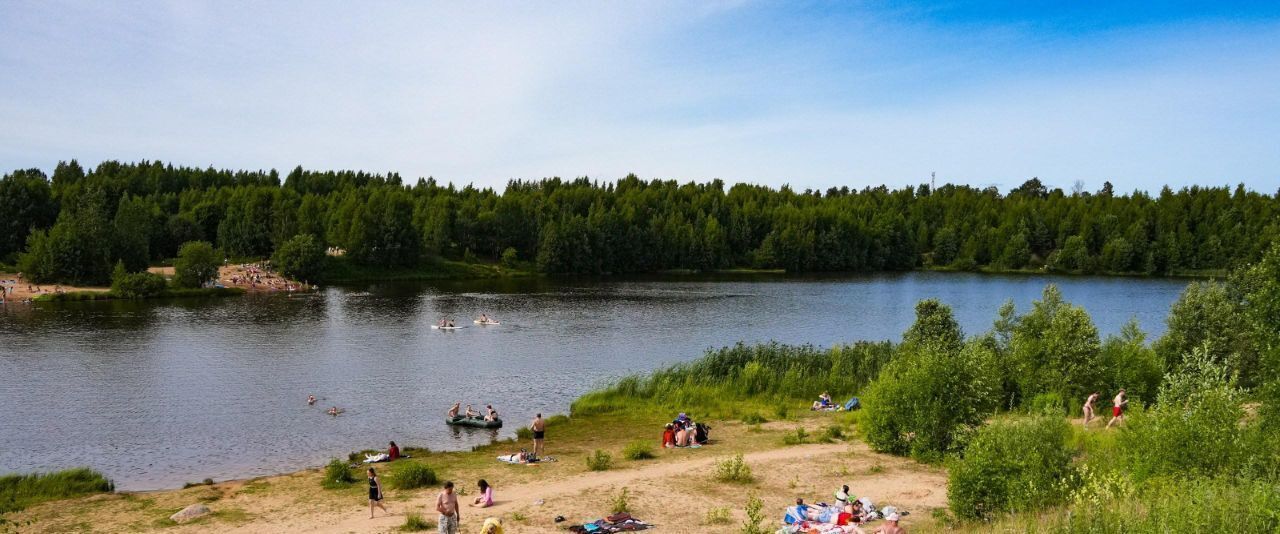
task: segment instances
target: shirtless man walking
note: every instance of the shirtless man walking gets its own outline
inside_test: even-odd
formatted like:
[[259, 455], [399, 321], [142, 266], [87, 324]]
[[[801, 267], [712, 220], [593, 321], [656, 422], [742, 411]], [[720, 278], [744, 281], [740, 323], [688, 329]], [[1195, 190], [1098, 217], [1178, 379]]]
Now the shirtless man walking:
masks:
[[1083, 426], [1087, 429], [1089, 422], [1096, 416], [1095, 411], [1094, 404], [1099, 396], [1099, 392], [1094, 392], [1088, 396], [1083, 406], [1083, 411], [1084, 417]]
[[1105, 428], [1110, 428], [1113, 424], [1118, 422], [1123, 423], [1124, 410], [1127, 406], [1127, 396], [1124, 389], [1120, 389], [1113, 402], [1113, 416]]
[[545, 435], [545, 422], [542, 417], [541, 413], [538, 413], [529, 427], [533, 434], [534, 446], [534, 456], [540, 458], [543, 456], [543, 446]]
[[454, 485], [452, 481], [448, 481], [444, 484], [443, 491], [438, 495], [436, 509], [439, 514], [438, 527], [439, 534], [459, 534], [460, 514], [458, 505], [457, 496], [454, 492]]

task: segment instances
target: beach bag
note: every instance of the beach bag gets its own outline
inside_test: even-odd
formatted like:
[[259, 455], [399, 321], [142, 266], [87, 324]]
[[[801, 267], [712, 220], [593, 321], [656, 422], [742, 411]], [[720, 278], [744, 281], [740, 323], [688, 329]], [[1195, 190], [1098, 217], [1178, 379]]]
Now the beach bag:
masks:
[[706, 444], [709, 440], [709, 433], [710, 427], [702, 423], [696, 423], [695, 428], [695, 441], [700, 444]]
[[852, 397], [849, 401], [845, 403], [844, 408], [847, 411], [856, 410], [860, 408], [860, 400], [856, 397]]

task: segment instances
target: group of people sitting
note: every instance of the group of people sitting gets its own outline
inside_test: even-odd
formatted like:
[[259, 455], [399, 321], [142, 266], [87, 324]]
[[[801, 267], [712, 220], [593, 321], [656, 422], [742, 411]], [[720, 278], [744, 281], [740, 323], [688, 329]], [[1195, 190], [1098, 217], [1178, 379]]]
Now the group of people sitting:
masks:
[[[473, 410], [472, 405], [468, 404], [464, 413], [462, 416], [466, 418], [473, 419], [483, 418], [484, 421], [495, 421], [499, 419], [498, 412], [490, 405], [486, 405], [486, 411], [482, 418], [481, 414]], [[447, 417], [451, 419], [456, 419], [460, 416], [461, 402], [457, 402], [447, 411]]]
[[783, 521], [786, 526], [783, 530], [790, 532], [819, 532], [823, 534], [831, 533], [865, 534], [859, 525], [870, 521], [884, 519], [886, 523], [874, 532], [881, 534], [905, 534], [905, 530], [898, 526], [898, 521], [907, 512], [901, 512], [892, 506], [886, 506], [878, 510], [869, 497], [856, 498], [850, 494], [849, 486], [845, 485], [834, 493], [836, 503], [806, 504], [802, 498], [797, 499], [795, 505], [787, 508]]
[[709, 427], [701, 423], [696, 423], [685, 413], [680, 413], [675, 420], [665, 426], [662, 436], [662, 448], [691, 447], [696, 448], [706, 444], [709, 440]]

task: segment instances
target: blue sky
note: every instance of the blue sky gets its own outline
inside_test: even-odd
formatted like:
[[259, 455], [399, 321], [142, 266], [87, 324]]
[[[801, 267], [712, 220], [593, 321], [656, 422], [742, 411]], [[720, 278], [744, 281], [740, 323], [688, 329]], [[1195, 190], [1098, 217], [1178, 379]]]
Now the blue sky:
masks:
[[387, 171], [500, 188], [508, 179], [585, 176], [611, 181], [631, 171], [646, 178], [787, 184], [796, 188], [920, 184], [935, 170], [940, 181], [1010, 188], [1033, 176], [1067, 190], [1077, 179], [1094, 191], [1107, 179], [1123, 190], [1240, 183], [1271, 194], [1280, 186], [1280, 4], [1092, 2], [816, 3], [776, 2], [676, 2], [439, 3], [401, 2], [106, 2], [0, 1], [0, 169], [51, 167], [60, 159], [158, 159], [188, 165], [239, 168], [330, 168]]

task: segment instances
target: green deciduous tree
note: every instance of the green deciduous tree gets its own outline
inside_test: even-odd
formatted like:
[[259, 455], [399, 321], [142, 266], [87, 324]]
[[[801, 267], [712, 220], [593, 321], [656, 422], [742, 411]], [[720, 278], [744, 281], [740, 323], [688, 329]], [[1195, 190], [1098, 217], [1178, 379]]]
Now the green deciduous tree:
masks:
[[309, 234], [300, 234], [291, 238], [281, 245], [272, 256], [272, 263], [275, 268], [285, 275], [300, 280], [318, 280], [325, 267], [327, 258], [325, 248], [315, 237]]
[[212, 281], [217, 277], [219, 267], [222, 263], [220, 256], [210, 243], [201, 241], [184, 243], [180, 248], [174, 264], [174, 272], [173, 282], [176, 287], [193, 288], [201, 287], [206, 283]]

